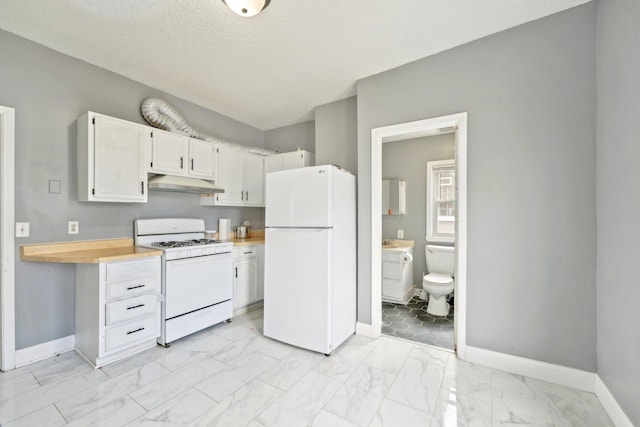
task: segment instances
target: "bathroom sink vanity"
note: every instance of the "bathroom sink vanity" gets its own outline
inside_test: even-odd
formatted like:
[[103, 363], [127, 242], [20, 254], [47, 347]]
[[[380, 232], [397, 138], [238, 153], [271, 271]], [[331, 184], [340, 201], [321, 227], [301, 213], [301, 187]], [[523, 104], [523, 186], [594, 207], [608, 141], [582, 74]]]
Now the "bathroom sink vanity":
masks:
[[410, 300], [413, 294], [413, 248], [414, 244], [412, 240], [391, 240], [382, 246], [382, 301], [405, 304]]

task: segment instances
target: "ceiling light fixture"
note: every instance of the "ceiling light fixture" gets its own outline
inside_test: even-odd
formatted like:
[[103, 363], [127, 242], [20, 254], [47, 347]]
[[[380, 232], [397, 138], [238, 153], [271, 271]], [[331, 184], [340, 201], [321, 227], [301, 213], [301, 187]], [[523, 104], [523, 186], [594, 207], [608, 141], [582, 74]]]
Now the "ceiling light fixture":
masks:
[[233, 12], [241, 16], [245, 17], [249, 17], [254, 16], [266, 8], [269, 4], [271, 0], [222, 0]]

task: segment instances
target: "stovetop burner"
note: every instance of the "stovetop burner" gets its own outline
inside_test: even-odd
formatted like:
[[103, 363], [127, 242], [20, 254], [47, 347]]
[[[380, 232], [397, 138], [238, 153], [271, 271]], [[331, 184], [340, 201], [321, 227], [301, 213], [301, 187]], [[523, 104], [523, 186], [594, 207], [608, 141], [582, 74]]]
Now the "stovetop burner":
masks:
[[220, 240], [208, 239], [191, 239], [193, 240], [175, 241], [167, 241], [155, 242], [151, 243], [151, 246], [162, 248], [171, 248], [186, 247], [206, 245], [224, 243]]

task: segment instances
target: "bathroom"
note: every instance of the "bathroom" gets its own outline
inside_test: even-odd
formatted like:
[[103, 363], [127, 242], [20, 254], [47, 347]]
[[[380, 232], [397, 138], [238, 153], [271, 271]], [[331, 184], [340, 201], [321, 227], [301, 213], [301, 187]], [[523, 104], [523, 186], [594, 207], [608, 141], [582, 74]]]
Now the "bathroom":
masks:
[[[440, 134], [382, 144], [382, 236], [383, 240], [382, 257], [382, 333], [447, 349], [454, 350], [454, 312], [453, 271], [455, 228], [455, 135], [451, 129]], [[430, 246], [429, 251], [430, 265], [439, 267], [429, 271], [425, 254], [426, 245]], [[433, 295], [423, 289], [423, 279], [429, 272], [427, 288], [433, 291]], [[431, 213], [427, 218], [427, 212], [440, 212], [437, 221]], [[427, 313], [430, 298], [433, 302]]]

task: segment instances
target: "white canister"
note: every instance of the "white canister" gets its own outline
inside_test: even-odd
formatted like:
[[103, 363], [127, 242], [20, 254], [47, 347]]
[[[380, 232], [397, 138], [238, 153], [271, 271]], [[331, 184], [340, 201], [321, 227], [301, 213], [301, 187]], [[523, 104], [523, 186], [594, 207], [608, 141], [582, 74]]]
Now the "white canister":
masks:
[[231, 230], [231, 226], [230, 219], [219, 219], [218, 231], [218, 235], [220, 240], [229, 240], [230, 238]]

